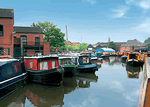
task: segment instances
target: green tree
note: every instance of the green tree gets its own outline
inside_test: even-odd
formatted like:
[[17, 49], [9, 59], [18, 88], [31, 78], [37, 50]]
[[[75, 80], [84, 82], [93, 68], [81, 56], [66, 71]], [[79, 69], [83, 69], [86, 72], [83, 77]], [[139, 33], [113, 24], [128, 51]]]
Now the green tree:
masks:
[[85, 43], [83, 43], [79, 45], [78, 46], [79, 51], [83, 51], [87, 50], [87, 44]]
[[111, 41], [108, 46], [110, 48], [115, 49], [115, 45], [113, 41]]
[[148, 44], [148, 48], [150, 48], [150, 44]]
[[66, 45], [65, 47], [65, 38], [64, 40], [65, 33], [63, 33], [62, 34], [61, 29], [55, 27], [58, 26], [53, 24], [53, 23], [45, 21], [44, 23], [40, 22], [39, 22], [36, 24], [33, 22], [31, 26], [34, 27], [38, 27], [39, 26], [42, 30], [45, 36], [44, 39], [45, 42], [50, 42], [50, 46], [53, 47], [57, 48], [56, 49], [61, 47], [61, 49], [65, 49]]

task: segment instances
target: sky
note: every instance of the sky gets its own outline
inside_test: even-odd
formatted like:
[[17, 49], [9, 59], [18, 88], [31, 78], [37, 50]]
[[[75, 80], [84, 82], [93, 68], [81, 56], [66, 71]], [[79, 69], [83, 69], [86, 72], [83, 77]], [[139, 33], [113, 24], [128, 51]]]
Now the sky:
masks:
[[98, 42], [107, 42], [109, 37], [110, 37], [111, 41], [118, 42], [127, 42], [127, 40], [131, 40], [136, 39], [142, 42], [149, 37], [150, 37], [150, 0], [2, 0], [0, 4], [0, 8], [7, 8], [14, 9], [14, 26], [30, 26], [33, 22], [35, 23], [48, 21], [53, 23], [59, 28], [60, 28], [63, 33], [66, 33], [66, 27], [65, 27], [67, 24], [68, 32], [68, 40], [72, 42], [81, 42], [81, 37], [82, 39], [82, 43], [84, 42], [90, 44], [95, 44]]

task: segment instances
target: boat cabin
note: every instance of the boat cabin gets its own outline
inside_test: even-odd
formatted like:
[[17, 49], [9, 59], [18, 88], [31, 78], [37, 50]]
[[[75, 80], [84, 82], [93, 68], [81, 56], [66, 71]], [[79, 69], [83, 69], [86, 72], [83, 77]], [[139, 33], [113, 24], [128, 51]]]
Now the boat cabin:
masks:
[[20, 61], [16, 59], [0, 59], [0, 82], [2, 82], [0, 85], [0, 89], [3, 87], [1, 86], [5, 80], [15, 77], [22, 74], [23, 73], [25, 73], [25, 70], [23, 70], [23, 66], [21, 62], [22, 61]]
[[92, 64], [91, 59], [89, 56], [79, 56], [79, 61], [78, 61], [80, 65], [83, 65]]
[[135, 52], [133, 53], [128, 54], [127, 60], [131, 59], [135, 59], [139, 60], [140, 58], [139, 54]]
[[53, 57], [55, 56], [45, 56], [47, 57], [42, 56], [38, 57], [34, 56], [35, 57], [24, 57], [25, 62], [25, 66], [27, 70], [33, 70], [38, 71], [45, 70], [54, 69], [59, 67], [58, 61], [58, 57], [57, 56]]
[[91, 53], [89, 52], [83, 52], [79, 55], [83, 55], [90, 56], [91, 58]]
[[75, 64], [75, 60], [71, 57], [59, 57], [59, 65], [63, 66], [66, 65]]

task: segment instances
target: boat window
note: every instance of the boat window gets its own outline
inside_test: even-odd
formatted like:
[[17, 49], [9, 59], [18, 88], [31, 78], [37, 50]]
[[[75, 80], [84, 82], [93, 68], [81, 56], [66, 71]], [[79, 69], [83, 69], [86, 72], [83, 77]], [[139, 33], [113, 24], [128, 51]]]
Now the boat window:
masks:
[[52, 61], [52, 68], [55, 68], [56, 66], [55, 61]]
[[30, 61], [30, 67], [32, 70], [33, 66], [33, 61]]
[[2, 76], [5, 77], [6, 77], [12, 74], [13, 73], [12, 68], [11, 66], [4, 66], [3, 69]]
[[137, 57], [137, 55], [135, 54], [130, 54], [129, 57], [129, 59], [136, 59]]
[[40, 70], [48, 70], [48, 63], [46, 62], [40, 62]]
[[89, 63], [89, 58], [84, 57], [83, 59], [83, 63]]

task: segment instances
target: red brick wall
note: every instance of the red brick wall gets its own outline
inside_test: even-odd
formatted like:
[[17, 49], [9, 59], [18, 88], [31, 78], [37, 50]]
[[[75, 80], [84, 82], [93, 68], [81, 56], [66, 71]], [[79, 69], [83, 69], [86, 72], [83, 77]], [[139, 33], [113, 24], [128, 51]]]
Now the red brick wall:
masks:
[[0, 19], [0, 23], [4, 24], [3, 25], [3, 35], [4, 36], [0, 37], [0, 46], [2, 46], [4, 48], [11, 48], [10, 51], [10, 55], [13, 56], [13, 40], [12, 36], [13, 28], [13, 19]]
[[49, 42], [45, 42], [44, 45], [43, 51], [44, 50], [43, 54], [46, 55], [50, 54], [50, 47]]
[[130, 51], [131, 48], [129, 47], [120, 47], [120, 52], [129, 51]]
[[27, 50], [27, 56], [35, 56], [35, 51], [33, 50]]

